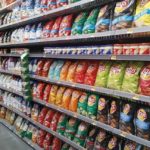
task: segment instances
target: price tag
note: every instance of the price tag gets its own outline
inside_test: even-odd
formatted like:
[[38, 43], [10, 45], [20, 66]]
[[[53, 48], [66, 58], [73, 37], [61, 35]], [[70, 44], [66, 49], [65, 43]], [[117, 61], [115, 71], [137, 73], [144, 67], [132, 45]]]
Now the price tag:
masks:
[[139, 100], [140, 95], [139, 97], [139, 95], [135, 95], [131, 98], [134, 100]]
[[117, 60], [117, 59], [116, 55], [112, 55], [111, 58], [111, 60]]
[[127, 132], [121, 131], [121, 134], [119, 134], [123, 137], [125, 137], [129, 134]]
[[127, 33], [131, 34], [132, 32], [133, 34], [133, 29], [131, 28], [127, 30]]

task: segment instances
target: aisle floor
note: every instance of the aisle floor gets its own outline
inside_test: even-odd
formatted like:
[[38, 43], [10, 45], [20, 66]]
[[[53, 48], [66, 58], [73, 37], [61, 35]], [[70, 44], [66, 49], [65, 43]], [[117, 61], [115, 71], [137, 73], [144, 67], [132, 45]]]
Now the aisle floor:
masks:
[[25, 143], [17, 136], [13, 133], [6, 127], [1, 124], [0, 125], [0, 150], [33, 150], [30, 146]]

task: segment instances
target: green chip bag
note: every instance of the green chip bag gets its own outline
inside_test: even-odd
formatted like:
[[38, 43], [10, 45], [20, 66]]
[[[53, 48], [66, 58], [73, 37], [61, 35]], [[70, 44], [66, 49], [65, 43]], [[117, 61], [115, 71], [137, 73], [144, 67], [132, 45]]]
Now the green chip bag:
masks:
[[81, 12], [76, 18], [73, 24], [71, 32], [72, 35], [82, 34], [82, 30], [85, 22], [88, 16], [88, 12]]
[[106, 87], [107, 85], [107, 81], [110, 69], [111, 65], [111, 62], [107, 61], [102, 61], [99, 63], [99, 67], [96, 79], [95, 86], [102, 87]]
[[125, 71], [125, 74], [122, 86], [122, 90], [127, 92], [136, 93], [138, 92], [138, 85], [139, 81], [138, 83], [140, 76], [140, 71], [142, 68], [144, 64], [143, 62], [129, 62], [129, 65], [128, 63], [127, 67]]
[[90, 13], [90, 14], [87, 19], [84, 25], [83, 29], [83, 33], [85, 34], [94, 33], [95, 31], [95, 27], [97, 20], [97, 19], [99, 12], [99, 8], [95, 8], [97, 9], [93, 9]]
[[98, 101], [99, 97], [100, 96], [96, 95], [93, 94], [89, 96], [88, 99], [87, 112], [87, 116], [92, 119], [96, 119], [97, 113]]
[[116, 63], [115, 61], [111, 67], [108, 78], [107, 87], [113, 89], [117, 90], [121, 90], [121, 88], [124, 76], [126, 66], [126, 62], [120, 62], [122, 61], [118, 62], [116, 60]]
[[90, 94], [83, 92], [80, 97], [79, 99], [77, 111], [79, 114], [86, 116], [87, 114], [87, 109], [88, 95]]

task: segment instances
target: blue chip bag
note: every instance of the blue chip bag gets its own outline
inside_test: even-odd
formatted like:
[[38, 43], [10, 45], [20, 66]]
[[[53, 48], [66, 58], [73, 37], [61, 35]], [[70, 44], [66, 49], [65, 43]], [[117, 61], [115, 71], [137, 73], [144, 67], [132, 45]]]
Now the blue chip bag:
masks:
[[53, 78], [54, 80], [54, 72], [56, 67], [58, 63], [58, 61], [54, 61], [50, 67], [48, 75], [48, 78], [52, 80]]

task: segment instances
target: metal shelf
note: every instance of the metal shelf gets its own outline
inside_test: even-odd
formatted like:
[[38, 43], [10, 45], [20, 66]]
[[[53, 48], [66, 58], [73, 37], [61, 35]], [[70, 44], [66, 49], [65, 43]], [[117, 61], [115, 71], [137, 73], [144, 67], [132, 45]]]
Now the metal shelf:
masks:
[[117, 97], [131, 99], [137, 101], [143, 102], [150, 103], [150, 96], [146, 96], [132, 93], [128, 93], [128, 92], [121, 91], [110, 89], [99, 87], [91, 86], [82, 84], [74, 83], [69, 82], [65, 81], [50, 80], [50, 79], [44, 77], [40, 77], [35, 75], [30, 76], [32, 79], [42, 81], [48, 83], [56, 84], [69, 87], [75, 88], [88, 91], [93, 92], [104, 94], [109, 95], [107, 96], [115, 97], [115, 96]]
[[138, 37], [142, 37], [141, 36], [142, 33], [146, 33], [150, 32], [150, 26], [144, 26], [146, 27], [141, 27], [135, 28], [125, 29], [113, 31], [109, 31], [97, 33], [89, 34], [77, 35], [73, 36], [61, 37], [52, 38], [42, 39], [29, 41], [19, 42], [15, 42], [1, 43], [0, 45], [1, 49], [3, 47], [17, 47], [24, 46], [22, 47], [28, 46], [51, 45], [65, 44], [65, 43], [69, 44], [73, 44], [86, 43], [84, 42], [89, 43], [93, 42], [106, 41], [118, 40], [122, 39], [135, 38], [135, 34], [137, 38]]
[[44, 105], [42, 106], [47, 106], [47, 107], [58, 111], [62, 113], [64, 113], [69, 116], [76, 118], [88, 123], [100, 128], [104, 129], [105, 130], [120, 136], [125, 138], [128, 139], [129, 139], [143, 145], [150, 147], [150, 141], [145, 140], [134, 135], [126, 133], [118, 129], [117, 129], [105, 124], [98, 121], [93, 120], [89, 118], [74, 112], [72, 112], [68, 110], [62, 108], [52, 104], [50, 104], [44, 101], [34, 98], [33, 101], [37, 103]]
[[0, 9], [0, 13], [3, 13], [11, 11], [12, 9], [13, 8], [19, 4], [19, 2], [20, 4], [22, 0], [16, 0], [15, 2], [11, 3], [12, 4], [5, 6], [7, 7], [1, 8]]
[[5, 54], [0, 54], [0, 57], [20, 57], [22, 55], [16, 54], [7, 53]]
[[42, 129], [43, 130], [44, 130], [49, 133], [63, 141], [67, 143], [73, 147], [79, 150], [85, 150], [85, 149], [74, 142], [73, 142], [65, 137], [61, 135], [56, 132], [51, 130], [51, 129], [48, 128], [43, 125], [42, 125], [39, 123], [34, 121], [30, 118], [21, 112], [19, 112], [19, 111], [9, 107], [5, 105], [1, 102], [0, 101], [0, 105], [14, 112], [20, 116], [27, 120], [36, 126]]
[[55, 17], [56, 17], [69, 14], [76, 13], [84, 10], [91, 9], [91, 8], [106, 4], [112, 2], [114, 2], [114, 0], [84, 0], [71, 4], [58, 8], [57, 8], [53, 10], [47, 11], [49, 12], [42, 13], [38, 15], [25, 19], [20, 20], [16, 22], [0, 26], [0, 31], [7, 29], [19, 27], [27, 24], [38, 22], [51, 19]]
[[5, 69], [0, 69], [0, 73], [3, 73], [11, 75], [20, 76], [21, 76], [21, 73], [18, 73], [14, 71], [4, 70]]

